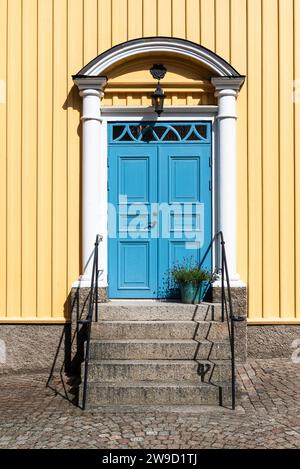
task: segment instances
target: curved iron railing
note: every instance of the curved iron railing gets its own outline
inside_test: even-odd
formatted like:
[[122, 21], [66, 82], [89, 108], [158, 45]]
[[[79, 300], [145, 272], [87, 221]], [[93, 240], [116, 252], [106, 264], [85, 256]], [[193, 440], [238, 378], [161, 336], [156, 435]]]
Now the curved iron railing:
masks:
[[221, 255], [221, 266], [216, 269], [212, 274], [212, 278], [218, 275], [221, 277], [221, 297], [222, 319], [223, 323], [226, 320], [228, 327], [228, 331], [231, 355], [231, 388], [232, 408], [234, 411], [236, 404], [236, 379], [235, 356], [235, 330], [234, 323], [237, 321], [243, 321], [245, 317], [235, 316], [233, 312], [232, 298], [230, 284], [228, 266], [226, 254], [225, 243], [222, 231], [218, 231], [213, 237], [205, 253], [200, 262], [200, 267], [202, 266], [207, 256], [212, 249], [214, 245], [220, 242], [220, 246], [221, 248], [218, 254]]
[[90, 345], [91, 327], [93, 319], [97, 322], [98, 320], [98, 279], [99, 275], [98, 262], [98, 252], [99, 244], [102, 239], [101, 235], [97, 235], [94, 246], [93, 261], [91, 282], [88, 305], [88, 312], [86, 318], [78, 320], [78, 325], [80, 324], [86, 327], [86, 339], [84, 359], [83, 391], [82, 396], [82, 409], [84, 410], [86, 406], [87, 395], [88, 373], [90, 350]]

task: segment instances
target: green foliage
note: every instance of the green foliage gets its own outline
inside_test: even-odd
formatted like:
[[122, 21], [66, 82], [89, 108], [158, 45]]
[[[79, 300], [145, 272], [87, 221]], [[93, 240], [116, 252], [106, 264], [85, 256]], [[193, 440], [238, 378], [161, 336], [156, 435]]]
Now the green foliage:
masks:
[[207, 281], [210, 280], [211, 276], [210, 272], [206, 270], [201, 268], [198, 264], [193, 262], [192, 259], [188, 260], [184, 259], [183, 264], [175, 264], [171, 271], [170, 271], [172, 278], [176, 283], [180, 284], [189, 283], [198, 284], [203, 281]]

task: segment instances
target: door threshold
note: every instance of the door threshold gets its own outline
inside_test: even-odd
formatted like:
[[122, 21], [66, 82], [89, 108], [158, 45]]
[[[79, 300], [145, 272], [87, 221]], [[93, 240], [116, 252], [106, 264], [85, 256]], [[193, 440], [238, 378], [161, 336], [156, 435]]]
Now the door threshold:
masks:
[[147, 303], [151, 304], [160, 303], [180, 303], [182, 302], [178, 299], [142, 299], [138, 298], [134, 299], [134, 298], [129, 299], [125, 298], [127, 299], [108, 299], [108, 302], [120, 304], [120, 303], [124, 304], [133, 303], [131, 304], [142, 303]]

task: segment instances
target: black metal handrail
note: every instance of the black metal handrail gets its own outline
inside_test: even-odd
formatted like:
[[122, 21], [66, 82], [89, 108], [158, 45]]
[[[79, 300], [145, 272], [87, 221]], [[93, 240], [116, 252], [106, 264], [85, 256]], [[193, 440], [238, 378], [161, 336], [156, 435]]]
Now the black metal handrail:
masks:
[[218, 273], [221, 277], [221, 301], [222, 321], [226, 320], [228, 327], [228, 331], [231, 355], [231, 388], [232, 408], [234, 411], [236, 404], [236, 380], [235, 357], [235, 337], [234, 322], [244, 320], [244, 317], [235, 316], [233, 312], [232, 298], [227, 259], [226, 254], [225, 243], [222, 231], [218, 231], [213, 237], [205, 253], [200, 262], [200, 267], [202, 266], [209, 253], [212, 249], [213, 245], [220, 242], [221, 266], [216, 268], [212, 275], [213, 279]]
[[101, 235], [97, 235], [94, 246], [93, 261], [91, 283], [89, 295], [88, 308], [88, 312], [86, 318], [78, 320], [78, 325], [80, 324], [86, 327], [86, 334], [84, 360], [83, 392], [82, 395], [82, 409], [84, 410], [86, 406], [87, 394], [88, 372], [89, 363], [90, 347], [91, 327], [93, 319], [97, 322], [98, 320], [98, 279], [99, 275], [98, 262], [98, 252], [99, 244], [102, 239]]

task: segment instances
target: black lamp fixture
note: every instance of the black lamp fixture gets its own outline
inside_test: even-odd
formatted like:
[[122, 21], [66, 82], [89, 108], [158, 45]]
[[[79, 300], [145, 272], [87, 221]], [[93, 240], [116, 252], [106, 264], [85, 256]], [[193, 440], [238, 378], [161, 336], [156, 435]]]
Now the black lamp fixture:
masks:
[[153, 94], [152, 95], [152, 103], [154, 107], [155, 112], [160, 116], [163, 111], [164, 100], [165, 98], [165, 94], [163, 90], [160, 85], [160, 80], [163, 79], [167, 71], [167, 69], [161, 64], [154, 64], [150, 70], [151, 74], [154, 79], [158, 80], [157, 86]]

